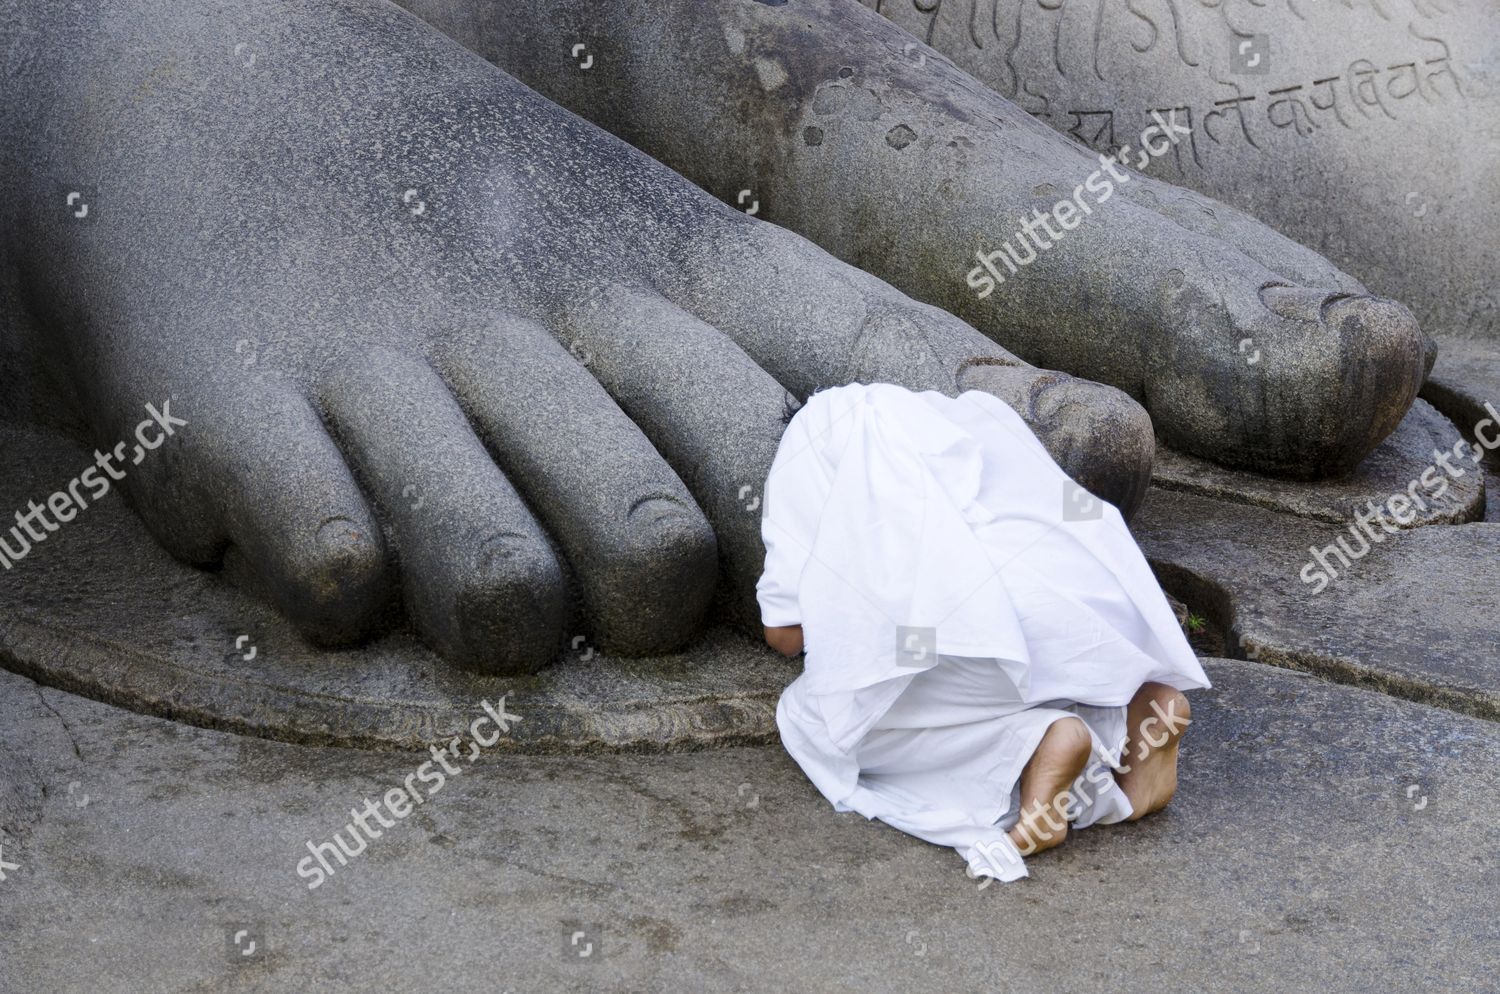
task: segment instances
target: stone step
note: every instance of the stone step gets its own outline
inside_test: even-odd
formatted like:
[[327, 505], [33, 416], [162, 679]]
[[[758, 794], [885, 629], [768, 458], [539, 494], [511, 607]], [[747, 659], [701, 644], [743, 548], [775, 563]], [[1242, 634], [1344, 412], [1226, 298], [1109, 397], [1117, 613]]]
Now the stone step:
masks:
[[[1191, 494], [1152, 488], [1132, 528], [1165, 588], [1226, 630], [1229, 654], [1372, 686], [1388, 693], [1492, 719], [1500, 717], [1500, 524], [1479, 523], [1398, 530], [1389, 534], [1373, 523], [1374, 542], [1352, 525], [1316, 521]], [[1360, 558], [1328, 552], [1323, 557], [1338, 575], [1321, 582], [1313, 551], [1331, 547], [1341, 539]]]
[[1449, 418], [1424, 401], [1418, 399], [1394, 433], [1383, 442], [1347, 477], [1315, 481], [1290, 481], [1227, 468], [1159, 446], [1152, 481], [1155, 486], [1263, 508], [1310, 519], [1336, 523], [1351, 521], [1371, 503], [1379, 505], [1394, 495], [1420, 496], [1422, 504], [1413, 506], [1399, 526], [1406, 527], [1474, 521], [1484, 516], [1486, 491], [1483, 474], [1473, 471], [1474, 461], [1468, 453], [1448, 459], [1454, 470], [1448, 471], [1435, 461], [1436, 452], [1450, 452], [1464, 436]]

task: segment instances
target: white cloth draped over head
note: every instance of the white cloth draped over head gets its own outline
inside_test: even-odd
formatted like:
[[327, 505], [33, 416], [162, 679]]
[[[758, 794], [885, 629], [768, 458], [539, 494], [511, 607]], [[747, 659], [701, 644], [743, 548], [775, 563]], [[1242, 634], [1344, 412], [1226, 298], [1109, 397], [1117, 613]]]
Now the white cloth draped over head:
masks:
[[784, 746], [830, 802], [960, 851], [974, 873], [1012, 879], [1027, 872], [1007, 833], [1017, 819], [1019, 773], [1050, 722], [1074, 713], [1089, 727], [1097, 748], [1074, 827], [1121, 820], [1131, 808], [1107, 771], [1124, 743], [1124, 707], [1143, 683], [1154, 680], [1184, 690], [1209, 684], [1118, 510], [1076, 487], [1014, 411], [992, 395], [972, 391], [955, 398], [888, 385], [854, 385], [820, 391], [794, 416], [783, 438], [766, 483], [762, 528], [768, 557], [757, 590], [765, 626], [803, 625], [805, 670], [785, 691], [777, 708]]

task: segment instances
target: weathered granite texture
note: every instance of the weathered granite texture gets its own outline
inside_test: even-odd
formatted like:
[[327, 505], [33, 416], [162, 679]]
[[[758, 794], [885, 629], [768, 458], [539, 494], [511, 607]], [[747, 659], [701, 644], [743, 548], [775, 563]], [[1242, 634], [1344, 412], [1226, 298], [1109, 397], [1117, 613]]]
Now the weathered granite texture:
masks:
[[[1129, 513], [1145, 489], [1153, 443], [1145, 412], [1118, 390], [1029, 367], [952, 316], [916, 302], [793, 236], [729, 208], [646, 156], [578, 119], [385, 0], [105, 0], [76, 5], [0, 0], [0, 172], [0, 354], [18, 385], [6, 408], [73, 423], [93, 445], [114, 446], [155, 406], [181, 422], [119, 481], [154, 537], [179, 559], [249, 580], [311, 641], [336, 646], [372, 638], [402, 613], [441, 656], [478, 672], [532, 673], [578, 632], [611, 653], [646, 657], [679, 651], [713, 618], [756, 630], [753, 584], [763, 558], [753, 506], [781, 433], [786, 392], [863, 378], [956, 392], [978, 362], [983, 385], [1017, 407], [1078, 480]], [[89, 467], [85, 460], [43, 486], [43, 496]]]
[[[1468, 522], [1483, 518], [1487, 492], [1482, 471], [1475, 471], [1474, 456], [1481, 449], [1465, 448], [1455, 457], [1453, 448], [1466, 435], [1425, 401], [1417, 401], [1394, 432], [1350, 473], [1342, 477], [1310, 483], [1279, 480], [1223, 467], [1159, 447], [1153, 477], [1154, 485], [1328, 522], [1346, 522], [1395, 495], [1408, 495], [1414, 481], [1424, 504], [1412, 507], [1410, 520], [1393, 522], [1403, 527]], [[1442, 468], [1434, 456], [1443, 453], [1459, 475]], [[1425, 473], [1429, 486], [1421, 485]]]
[[1487, 522], [1500, 522], [1500, 472], [1495, 461], [1491, 460], [1486, 462], [1486, 506], [1483, 520]]
[[[208, 727], [297, 742], [378, 748], [421, 748], [465, 734], [482, 704], [508, 694], [507, 709], [522, 716], [496, 749], [533, 751], [658, 750], [774, 740], [774, 702], [800, 667], [742, 634], [717, 626], [677, 653], [634, 659], [604, 653], [582, 629], [573, 630], [548, 665], [535, 674], [502, 676], [471, 672], [439, 657], [395, 616], [381, 637], [361, 647], [338, 649], [312, 647], [273, 608], [216, 575], [185, 566], [160, 549], [117, 494], [111, 494], [33, 548], [26, 558], [0, 573], [0, 665], [41, 682], [140, 711]], [[0, 430], [0, 507], [17, 507], [88, 463], [85, 453], [51, 433]]]
[[[1327, 257], [1377, 292], [1404, 302], [1433, 335], [1500, 341], [1500, 141], [1500, 7], [1492, 2], [1429, 2], [1425, 0], [1271, 0], [1243, 3], [1040, 3], [1024, 0], [932, 4], [922, 0], [864, 0], [1046, 123], [1101, 152], [1136, 139], [1154, 110], [1178, 112], [1195, 133], [1149, 167], [1152, 174], [1232, 204]], [[1224, 223], [1231, 213], [1185, 200], [1172, 209], [1187, 225]]]
[[[781, 749], [726, 749], [677, 756], [480, 757], [412, 814], [369, 842], [367, 850], [312, 892], [294, 871], [307, 846], [347, 832], [351, 809], [398, 786], [429, 756], [297, 747], [196, 729], [119, 711], [0, 673], [0, 845], [14, 869], [0, 885], [0, 991], [80, 994], [111, 991], [364, 992], [379, 990], [808, 992], [1033, 991], [1238, 994], [1412, 992], [1491, 994], [1500, 905], [1495, 825], [1500, 819], [1500, 732], [1495, 724], [1250, 662], [1207, 661], [1213, 690], [1194, 694], [1178, 793], [1167, 811], [1136, 824], [1086, 830], [1032, 861], [1032, 880], [980, 888], [953, 854], [852, 814], [835, 815]], [[258, 947], [248, 958], [231, 938], [248, 927]]]
[[[1116, 385], [1146, 405], [1161, 436], [1176, 449], [1236, 467], [1303, 479], [1347, 472], [1396, 427], [1415, 396], [1432, 352], [1411, 314], [1396, 302], [1371, 296], [1336, 264], [1238, 211], [1122, 167], [1061, 136], [912, 37], [851, 0], [510, 0], [401, 0], [405, 5], [537, 89], [646, 151], [724, 199], [803, 234], [830, 252], [963, 319], [1027, 360]], [[782, 283], [722, 282], [713, 295], [722, 322], [766, 296], [783, 297]], [[1155, 127], [1144, 143], [1169, 158], [1182, 153], [1184, 134]], [[1121, 122], [1121, 139], [1142, 155], [1136, 133], [1151, 120]], [[921, 4], [963, 18], [988, 4]], [[1052, 40], [1029, 37], [1030, 58], [1051, 58]], [[587, 69], [562, 54], [583, 43], [595, 57]]]
[[1423, 397], [1463, 429], [1469, 438], [1477, 426], [1487, 421], [1493, 426], [1486, 429], [1488, 438], [1493, 438], [1500, 429], [1500, 354], [1500, 342], [1473, 341], [1449, 338], [1439, 340], [1439, 357], [1422, 391]]
[[[162, 552], [114, 494], [41, 543], [0, 578], [0, 664], [52, 685], [152, 714], [287, 741], [389, 748], [446, 742], [471, 722], [479, 702], [506, 696], [524, 718], [500, 748], [522, 751], [660, 750], [774, 740], [773, 704], [799, 665], [770, 653], [754, 639], [717, 627], [679, 653], [634, 660], [605, 654], [579, 629], [549, 666], [531, 676], [486, 676], [454, 668], [399, 625], [368, 646], [341, 650], [314, 649], [268, 606], [211, 574], [187, 568]], [[1339, 573], [1317, 594], [1299, 577], [1313, 546], [1360, 545], [1343, 525], [1155, 488], [1134, 530], [1167, 589], [1229, 631], [1232, 653], [1366, 683], [1412, 698], [1486, 716], [1500, 715], [1500, 642], [1489, 609], [1500, 580], [1500, 524], [1439, 525], [1386, 535], [1346, 571], [1335, 552], [1326, 557]], [[23, 506], [37, 479], [59, 479], [85, 456], [47, 433], [8, 431], [2, 450], [28, 472], [0, 472], [0, 506]]]
[[[1492, 719], [1500, 718], [1500, 630], [1495, 621], [1496, 590], [1500, 590], [1500, 524], [1482, 523], [1389, 530], [1370, 526], [1380, 538], [1374, 542], [1354, 525], [1315, 521], [1154, 487], [1132, 529], [1165, 588], [1225, 629], [1230, 654], [1370, 686], [1396, 695]], [[1319, 582], [1328, 565], [1336, 575]], [[1317, 560], [1315, 552], [1337, 547]]]

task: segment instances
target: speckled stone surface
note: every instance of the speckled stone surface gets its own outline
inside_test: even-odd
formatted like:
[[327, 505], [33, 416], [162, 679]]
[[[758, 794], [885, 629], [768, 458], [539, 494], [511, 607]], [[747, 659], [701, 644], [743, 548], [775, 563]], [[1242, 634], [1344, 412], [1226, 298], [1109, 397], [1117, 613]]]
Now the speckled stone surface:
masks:
[[[1102, 163], [1100, 152], [1059, 134], [1028, 114], [1036, 100], [974, 75], [923, 45], [928, 23], [953, 31], [1000, 30], [1024, 5], [1043, 33], [1016, 40], [1030, 60], [1049, 60], [1060, 40], [1047, 18], [1066, 20], [1073, 30], [1113, 10], [1113, 47], [1132, 57], [1126, 27], [1136, 16], [1115, 2], [1058, 13], [1031, 3], [952, 4], [884, 0], [878, 5], [900, 28], [851, 0], [509, 0], [402, 0], [402, 4], [554, 100], [625, 139], [731, 204], [755, 197], [758, 213], [913, 296], [956, 315], [1025, 360], [1119, 387], [1149, 409], [1157, 434], [1184, 452], [1253, 471], [1306, 480], [1352, 468], [1395, 428], [1417, 394], [1430, 345], [1405, 307], [1374, 297], [1316, 242], [1300, 246], [1246, 214], [1161, 180]], [[1163, 163], [1188, 154], [1182, 132], [1140, 138], [1157, 103], [1121, 119], [1108, 153], [1130, 143], [1129, 165], [1148, 159], [1140, 143], [1159, 149]], [[597, 48], [591, 69], [559, 55], [581, 38]], [[715, 294], [726, 311], [744, 308], [763, 288]], [[1027, 243], [1021, 228], [1051, 211], [1060, 225]], [[1204, 127], [1201, 116], [1173, 118], [1184, 132]], [[993, 44], [984, 57], [1015, 53], [1015, 45]], [[1343, 203], [1326, 213], [1362, 217]], [[1217, 13], [1194, 16], [1220, 28]]]
[[980, 887], [954, 853], [829, 806], [780, 748], [736, 748], [674, 755], [482, 756], [407, 817], [368, 842], [368, 848], [314, 891], [295, 873], [308, 848], [347, 830], [351, 808], [402, 784], [426, 754], [374, 754], [247, 739], [124, 712], [0, 673], [0, 847], [12, 868], [0, 885], [0, 990], [22, 994], [221, 991], [273, 994], [443, 990], [574, 992], [1108, 991], [1123, 994], [1395, 993], [1492, 994], [1500, 917], [1500, 730], [1492, 723], [1251, 662], [1206, 661], [1213, 689], [1193, 694], [1177, 796], [1165, 811], [1139, 823], [1075, 832], [1061, 848], [1032, 859], [1030, 880]]
[[1087, 4], [1003, 0], [981, 6], [920, 0], [864, 0], [1052, 127], [1103, 152], [1114, 142], [1135, 142], [1154, 109], [1170, 109], [1193, 126], [1193, 136], [1151, 164], [1150, 173], [1231, 204], [1324, 255], [1374, 290], [1408, 304], [1429, 333], [1500, 341], [1500, 157], [1500, 8], [1493, 1], [1381, 0]]
[[[1394, 433], [1383, 442], [1349, 475], [1310, 483], [1281, 480], [1230, 469], [1158, 446], [1153, 478], [1154, 486], [1265, 508], [1310, 519], [1336, 523], [1351, 521], [1372, 502], [1379, 505], [1393, 494], [1406, 494], [1411, 483], [1434, 465], [1434, 450], [1449, 451], [1462, 436], [1457, 427], [1429, 404], [1418, 399]], [[1453, 460], [1466, 472], [1457, 478], [1440, 471], [1448, 486], [1424, 491], [1431, 497], [1425, 510], [1413, 509], [1409, 526], [1475, 521], [1483, 517], [1486, 495], [1483, 473], [1474, 472], [1470, 458]]]
[[[291, 741], [379, 748], [414, 748], [464, 734], [485, 701], [507, 696], [507, 711], [523, 716], [497, 748], [536, 751], [676, 749], [771, 740], [775, 734], [773, 707], [780, 692], [800, 668], [743, 635], [718, 627], [681, 653], [645, 659], [609, 658], [576, 635], [551, 664], [533, 677], [476, 676], [441, 659], [401, 626], [364, 646], [336, 651], [309, 646], [276, 611], [216, 574], [181, 565], [159, 548], [117, 494], [112, 494], [34, 548], [26, 558], [0, 574], [0, 664], [39, 681], [143, 712], [210, 727]], [[88, 462], [82, 451], [48, 433], [6, 430], [0, 442], [12, 471], [0, 473], [0, 507], [24, 507], [28, 497], [43, 497], [40, 480], [65, 480]]]
[[[387, 0], [100, 0], [78, 5], [0, 0], [0, 175], [0, 366], [8, 375], [0, 411], [68, 420], [98, 445], [129, 438], [148, 404], [169, 405], [180, 425], [119, 483], [156, 539], [184, 562], [241, 569], [306, 638], [326, 647], [361, 644], [378, 632], [395, 597], [425, 643], [445, 659], [488, 673], [531, 673], [579, 631], [607, 651], [642, 657], [683, 651], [706, 623], [722, 619], [757, 634], [753, 588], [762, 564], [758, 516], [749, 512], [783, 431], [787, 396], [862, 379], [955, 393], [971, 378], [1015, 406], [1078, 481], [1130, 513], [1147, 486], [1153, 440], [1146, 412], [1122, 390], [1030, 367], [952, 315], [922, 304], [789, 232], [723, 203], [651, 157], [582, 120]], [[975, 364], [1002, 366], [1008, 375], [970, 376]]]
[[[114, 494], [36, 547], [26, 559], [0, 574], [0, 664], [43, 682], [137, 710], [198, 724], [291, 741], [387, 748], [446, 742], [471, 722], [481, 701], [507, 695], [511, 712], [525, 714], [501, 747], [525, 751], [654, 750], [773, 740], [775, 699], [799, 669], [742, 634], [716, 627], [682, 654], [635, 660], [607, 657], [578, 634], [539, 675], [504, 679], [474, 675], [441, 660], [399, 623], [371, 645], [338, 651], [310, 647], [270, 608], [221, 576], [183, 566], [162, 552]], [[1483, 715], [1500, 714], [1500, 644], [1489, 607], [1500, 585], [1500, 524], [1438, 525], [1387, 536], [1318, 595], [1298, 576], [1313, 547], [1329, 547], [1351, 527], [1155, 487], [1135, 532], [1169, 590], [1231, 632], [1231, 653], [1376, 685], [1405, 696]], [[4, 451], [22, 460], [27, 472], [0, 474], [0, 506], [20, 506], [40, 492], [32, 480], [66, 479], [83, 457], [51, 434], [8, 431]]]
[[[1495, 607], [1500, 591], [1500, 524], [1484, 522], [1382, 533], [1382, 541], [1360, 544], [1349, 530], [1355, 526], [1324, 523], [1154, 487], [1132, 529], [1166, 589], [1213, 619], [1227, 634], [1228, 654], [1379, 688], [1389, 693], [1494, 719], [1500, 717], [1500, 637]], [[1345, 567], [1333, 553], [1325, 557], [1339, 574], [1317, 593], [1300, 575], [1313, 558], [1312, 549], [1333, 546], [1341, 535], [1352, 551], [1369, 550]]]
[[1439, 353], [1433, 369], [1422, 391], [1422, 397], [1461, 427], [1467, 435], [1484, 419], [1496, 420], [1485, 405], [1500, 409], [1500, 343], [1443, 337], [1438, 339]]

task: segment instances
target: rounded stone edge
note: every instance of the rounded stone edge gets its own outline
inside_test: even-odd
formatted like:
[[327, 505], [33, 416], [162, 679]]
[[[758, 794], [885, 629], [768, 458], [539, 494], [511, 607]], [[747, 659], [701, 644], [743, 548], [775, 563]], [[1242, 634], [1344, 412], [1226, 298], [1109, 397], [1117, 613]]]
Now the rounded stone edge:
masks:
[[[361, 701], [190, 672], [169, 661], [90, 633], [14, 620], [0, 629], [0, 666], [37, 683], [137, 713], [207, 729], [301, 745], [338, 747], [372, 751], [419, 751], [467, 735], [474, 711]], [[631, 701], [585, 710], [533, 695], [518, 699], [509, 706], [523, 713], [520, 721], [486, 751], [527, 754], [580, 754], [606, 752], [668, 752], [771, 743], [778, 739], [774, 716], [779, 691], [665, 702], [659, 709]]]
[[[1159, 441], [1151, 484], [1164, 490], [1186, 493], [1330, 524], [1353, 523], [1357, 509], [1346, 505], [1341, 512], [1333, 500], [1320, 500], [1318, 495], [1345, 483], [1340, 479], [1311, 482], [1285, 480], [1227, 468], [1171, 449]], [[1436, 509], [1406, 525], [1394, 521], [1398, 528], [1412, 529], [1437, 525], [1459, 525], [1484, 519], [1487, 497], [1482, 476], [1462, 504], [1440, 510]], [[1455, 432], [1461, 432], [1448, 413], [1424, 397], [1415, 401], [1407, 416], [1412, 422], [1411, 431], [1422, 431], [1425, 423], [1439, 417], [1453, 425]], [[1395, 443], [1395, 433], [1367, 457], [1367, 462], [1377, 459]], [[1376, 493], [1372, 488], [1363, 494], [1372, 500], [1384, 501], [1401, 490]], [[1420, 464], [1413, 479], [1417, 479], [1430, 463]], [[1351, 495], [1345, 499], [1352, 501], [1359, 499]]]

